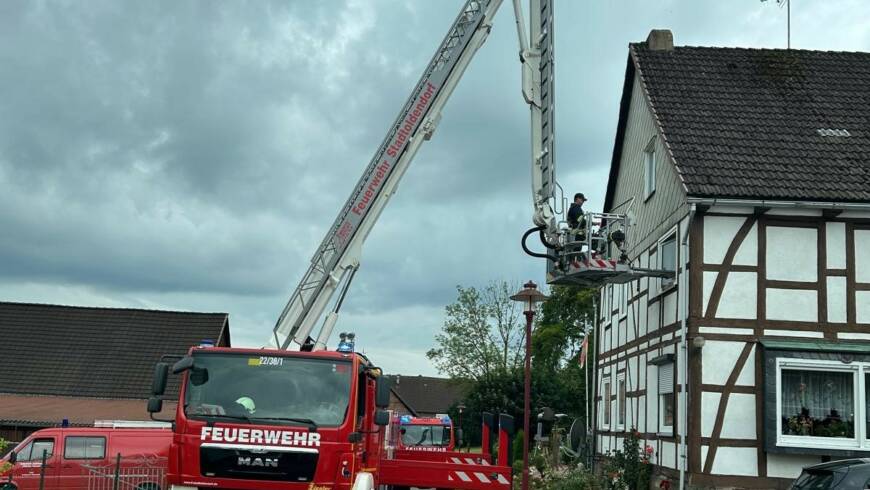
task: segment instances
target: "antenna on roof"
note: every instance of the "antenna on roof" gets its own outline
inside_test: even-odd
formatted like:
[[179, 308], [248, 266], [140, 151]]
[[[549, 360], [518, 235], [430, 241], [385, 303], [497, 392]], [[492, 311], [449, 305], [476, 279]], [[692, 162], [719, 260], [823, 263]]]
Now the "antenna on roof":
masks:
[[[790, 0], [775, 0], [781, 9], [785, 4], [787, 11], [787, 49], [790, 49]], [[761, 2], [765, 2], [769, 0], [761, 0]]]

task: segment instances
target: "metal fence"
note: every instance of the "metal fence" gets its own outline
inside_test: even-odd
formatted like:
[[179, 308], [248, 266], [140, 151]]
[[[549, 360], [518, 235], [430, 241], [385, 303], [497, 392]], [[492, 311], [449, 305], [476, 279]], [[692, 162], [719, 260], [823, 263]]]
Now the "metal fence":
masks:
[[[59, 482], [60, 487], [64, 487], [63, 481], [77, 480], [76, 486], [81, 487], [86, 480], [88, 490], [163, 490], [167, 488], [165, 476], [167, 461], [166, 457], [144, 456], [123, 457], [120, 453], [110, 460], [92, 461], [85, 461], [74, 466], [64, 466], [61, 474], [51, 474], [46, 471], [53, 467], [46, 464], [46, 456], [44, 452], [38, 473], [32, 475], [34, 479], [38, 476], [38, 489], [59, 488], [53, 481]], [[0, 490], [4, 489], [8, 481], [0, 481]], [[9, 483], [15, 483], [10, 474]]]
[[161, 490], [165, 488], [165, 474], [166, 462], [165, 458], [135, 458], [123, 459], [119, 453], [115, 459], [114, 465], [108, 466], [101, 466], [81, 465], [88, 473], [88, 490]]

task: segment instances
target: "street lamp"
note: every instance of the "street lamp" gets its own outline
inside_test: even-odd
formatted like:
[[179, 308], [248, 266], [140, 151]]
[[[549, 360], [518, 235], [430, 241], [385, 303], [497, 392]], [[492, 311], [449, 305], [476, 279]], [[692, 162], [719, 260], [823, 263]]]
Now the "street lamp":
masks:
[[462, 424], [462, 416], [463, 410], [467, 407], [463, 404], [459, 404], [457, 407], [459, 416], [458, 427], [459, 430], [456, 433], [458, 441], [459, 447], [459, 452], [461, 452], [462, 442], [463, 437]]
[[524, 289], [509, 298], [512, 300], [521, 302], [524, 308], [523, 312], [526, 318], [525, 343], [524, 397], [524, 423], [523, 456], [522, 490], [529, 490], [529, 420], [531, 409], [531, 331], [537, 303], [545, 301], [548, 297], [537, 290], [537, 286], [532, 280], [524, 284]]

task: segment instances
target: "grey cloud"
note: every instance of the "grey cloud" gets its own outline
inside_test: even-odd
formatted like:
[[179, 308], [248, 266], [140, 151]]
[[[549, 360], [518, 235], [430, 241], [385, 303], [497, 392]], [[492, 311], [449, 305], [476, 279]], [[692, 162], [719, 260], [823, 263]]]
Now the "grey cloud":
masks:
[[[253, 346], [266, 337], [278, 312], [462, 3], [356, 0], [276, 2], [56, 2], [0, 2], [0, 244], [0, 299], [62, 301], [231, 312], [235, 340]], [[520, 95], [517, 48], [510, 4], [503, 6], [492, 33], [450, 101], [434, 138], [424, 146], [365, 247], [362, 267], [346, 303], [341, 328], [357, 328], [383, 351], [423, 350], [440, 324], [442, 307], [454, 299], [456, 284], [484, 284], [492, 278], [543, 280], [543, 264], [519, 251], [519, 236], [530, 224], [528, 111]], [[628, 43], [643, 40], [651, 27], [672, 27], [677, 44], [783, 46], [785, 18], [777, 7], [755, 1], [721, 2], [621, 2], [558, 2], [557, 9], [557, 161], [567, 194], [579, 189], [601, 201], [612, 148]], [[794, 7], [795, 45], [806, 48], [869, 50], [870, 36], [856, 20], [867, 16], [869, 6], [855, 0], [833, 6], [825, 3]]]

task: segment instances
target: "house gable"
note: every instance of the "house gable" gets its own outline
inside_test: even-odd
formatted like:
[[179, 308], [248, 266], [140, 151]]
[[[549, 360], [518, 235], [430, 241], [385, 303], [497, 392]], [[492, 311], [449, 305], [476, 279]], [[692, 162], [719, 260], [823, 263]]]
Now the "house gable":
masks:
[[[620, 116], [605, 204], [605, 212], [626, 213], [630, 210], [634, 216], [634, 224], [630, 236], [629, 255], [634, 259], [641, 250], [647, 249], [676, 224], [688, 211], [685, 191], [670, 157], [669, 151], [648, 100], [640, 73], [636, 70], [633, 58], [629, 57], [626, 73], [626, 83], [621, 103]], [[645, 190], [645, 155], [648, 150], [653, 150], [655, 162], [655, 191], [647, 197]]]

